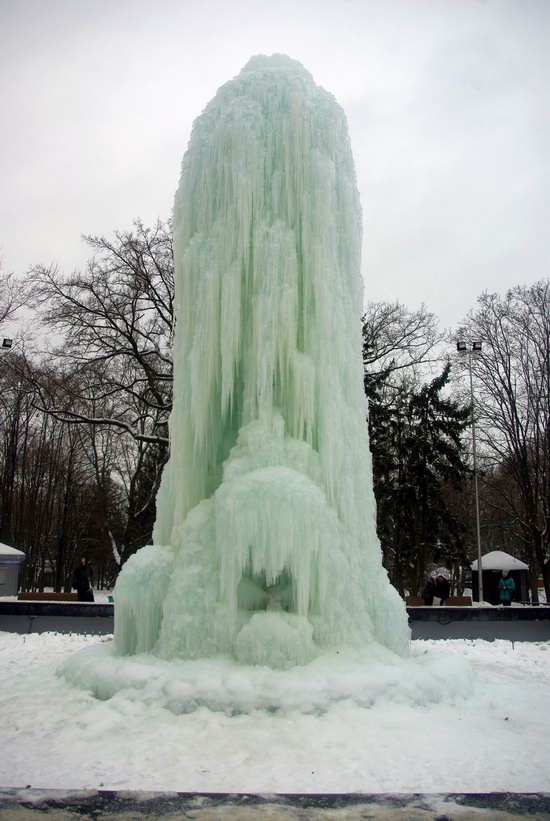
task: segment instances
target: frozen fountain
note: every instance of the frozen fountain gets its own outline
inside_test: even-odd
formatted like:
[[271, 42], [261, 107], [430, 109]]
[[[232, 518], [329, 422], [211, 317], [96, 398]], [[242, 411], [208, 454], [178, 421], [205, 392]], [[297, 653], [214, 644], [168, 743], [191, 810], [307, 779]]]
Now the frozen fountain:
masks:
[[174, 208], [174, 252], [176, 275], [177, 326], [174, 348], [175, 399], [170, 421], [171, 455], [158, 496], [154, 542], [127, 562], [116, 586], [116, 654], [153, 653], [163, 658], [199, 658], [229, 653], [242, 663], [285, 668], [309, 662], [323, 647], [341, 645], [361, 646], [376, 641], [401, 654], [407, 653], [409, 634], [404, 607], [383, 569], [376, 531], [362, 370], [360, 327], [363, 289], [360, 273], [361, 212], [345, 116], [333, 97], [318, 86], [300, 64], [282, 55], [253, 57], [236, 78], [223, 86], [196, 121], [184, 160]]
[[158, 495], [154, 541], [128, 560], [115, 587], [115, 637], [110, 659], [122, 669], [125, 658], [139, 656], [148, 666], [168, 660], [232, 659], [234, 663], [286, 670], [344, 650], [405, 657], [408, 652], [409, 632], [405, 608], [384, 571], [376, 530], [361, 353], [362, 280], [360, 275], [361, 211], [345, 116], [333, 97], [317, 85], [302, 65], [282, 55], [253, 57], [237, 77], [223, 86], [194, 124], [174, 205], [174, 256], [176, 275], [177, 325], [174, 346], [174, 405], [170, 420], [171, 454]]

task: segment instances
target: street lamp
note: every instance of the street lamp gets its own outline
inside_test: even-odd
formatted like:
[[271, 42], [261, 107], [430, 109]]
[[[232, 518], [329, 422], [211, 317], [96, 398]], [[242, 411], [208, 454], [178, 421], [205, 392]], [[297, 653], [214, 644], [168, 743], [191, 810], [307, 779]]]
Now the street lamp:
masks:
[[478, 481], [476, 439], [475, 414], [472, 369], [472, 355], [481, 353], [482, 349], [482, 341], [473, 341], [470, 350], [465, 341], [461, 340], [457, 342], [457, 351], [461, 354], [468, 354], [468, 360], [470, 380], [471, 404], [472, 441], [474, 472], [474, 482], [475, 492], [476, 514], [477, 542], [478, 576], [478, 594], [480, 602], [484, 600], [483, 591], [482, 561], [481, 548], [480, 521]]

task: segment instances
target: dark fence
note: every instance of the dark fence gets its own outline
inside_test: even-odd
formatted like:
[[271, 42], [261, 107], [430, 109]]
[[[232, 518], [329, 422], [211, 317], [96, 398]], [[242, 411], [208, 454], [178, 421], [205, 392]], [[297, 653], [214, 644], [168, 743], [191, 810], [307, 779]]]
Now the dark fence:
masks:
[[[506, 639], [512, 641], [550, 641], [550, 606], [525, 607], [407, 607], [413, 639]], [[37, 633], [48, 632], [108, 635], [114, 631], [114, 605], [93, 603], [10, 601], [0, 602], [0, 630], [21, 633]]]

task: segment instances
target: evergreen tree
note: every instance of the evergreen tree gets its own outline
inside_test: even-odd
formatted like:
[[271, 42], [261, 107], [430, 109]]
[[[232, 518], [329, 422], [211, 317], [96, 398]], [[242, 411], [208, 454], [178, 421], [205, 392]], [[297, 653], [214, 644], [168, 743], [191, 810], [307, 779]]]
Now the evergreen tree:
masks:
[[459, 485], [469, 472], [461, 439], [469, 420], [469, 409], [442, 395], [449, 380], [450, 364], [446, 364], [440, 375], [418, 389], [403, 382], [399, 390], [392, 389], [392, 402], [385, 401], [383, 376], [378, 375], [371, 381], [365, 377], [366, 390], [370, 401], [369, 428], [373, 458], [374, 488], [377, 504], [377, 522], [386, 564], [393, 582], [402, 595], [407, 587], [415, 592], [422, 587], [430, 562], [454, 563], [463, 559], [466, 546], [464, 528], [452, 514], [447, 502], [446, 487]]

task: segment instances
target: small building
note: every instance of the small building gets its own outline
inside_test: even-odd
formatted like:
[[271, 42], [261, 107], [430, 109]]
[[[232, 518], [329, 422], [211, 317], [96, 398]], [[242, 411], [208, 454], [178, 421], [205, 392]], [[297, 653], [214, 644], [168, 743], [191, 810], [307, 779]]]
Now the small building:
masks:
[[[483, 589], [484, 601], [494, 605], [500, 604], [500, 598], [498, 586], [503, 570], [508, 570], [510, 577], [514, 580], [515, 586], [514, 600], [525, 602], [529, 601], [528, 565], [514, 557], [502, 551], [492, 551], [482, 556]], [[478, 560], [471, 563], [472, 577], [472, 593], [474, 601], [479, 601]]]
[[19, 572], [20, 566], [25, 558], [25, 554], [19, 550], [1, 543], [0, 544], [0, 597], [5, 596], [15, 596], [18, 594], [19, 582]]

